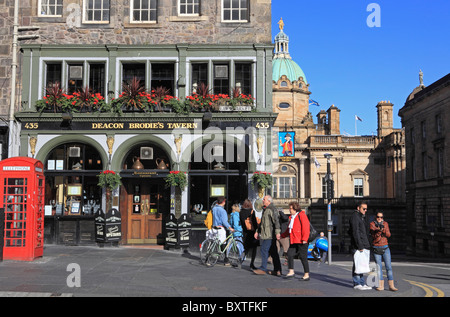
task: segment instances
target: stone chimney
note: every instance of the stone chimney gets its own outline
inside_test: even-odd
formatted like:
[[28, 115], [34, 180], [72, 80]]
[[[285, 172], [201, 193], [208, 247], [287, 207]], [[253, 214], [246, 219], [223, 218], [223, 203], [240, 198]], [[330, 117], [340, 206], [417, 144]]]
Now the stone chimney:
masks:
[[335, 106], [333, 104], [328, 110], [328, 134], [333, 135], [340, 135], [340, 111], [342, 111]]

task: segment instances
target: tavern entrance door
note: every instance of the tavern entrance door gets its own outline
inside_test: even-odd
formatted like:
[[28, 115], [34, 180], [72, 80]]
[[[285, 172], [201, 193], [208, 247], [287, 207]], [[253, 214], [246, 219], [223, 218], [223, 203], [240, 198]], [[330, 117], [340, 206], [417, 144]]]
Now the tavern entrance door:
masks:
[[164, 215], [169, 213], [169, 206], [168, 202], [170, 198], [165, 188], [165, 184], [162, 178], [156, 178], [152, 179], [128, 179], [127, 185], [127, 244], [156, 244], [158, 236], [162, 234], [162, 226]]

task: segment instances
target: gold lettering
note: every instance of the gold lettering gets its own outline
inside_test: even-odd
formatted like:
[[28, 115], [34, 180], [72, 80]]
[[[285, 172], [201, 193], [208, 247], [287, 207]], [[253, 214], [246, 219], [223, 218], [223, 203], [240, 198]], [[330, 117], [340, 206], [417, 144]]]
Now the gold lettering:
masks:
[[124, 124], [122, 123], [92, 123], [92, 129], [122, 129], [124, 128]]

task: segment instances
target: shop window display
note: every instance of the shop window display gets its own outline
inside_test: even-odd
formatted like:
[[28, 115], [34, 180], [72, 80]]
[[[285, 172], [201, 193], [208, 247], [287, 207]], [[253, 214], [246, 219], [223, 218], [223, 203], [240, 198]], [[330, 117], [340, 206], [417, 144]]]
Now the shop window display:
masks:
[[97, 186], [98, 180], [96, 176], [103, 170], [103, 163], [98, 152], [93, 147], [83, 144], [74, 143], [59, 146], [51, 151], [45, 161], [46, 191], [45, 203], [46, 207], [46, 215], [93, 215], [101, 206], [102, 189]]

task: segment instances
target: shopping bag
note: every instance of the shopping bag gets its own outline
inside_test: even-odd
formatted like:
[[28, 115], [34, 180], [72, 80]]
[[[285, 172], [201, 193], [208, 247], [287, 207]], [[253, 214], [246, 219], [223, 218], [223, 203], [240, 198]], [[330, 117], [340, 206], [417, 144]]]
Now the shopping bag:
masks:
[[370, 250], [364, 249], [361, 253], [358, 249], [354, 254], [355, 274], [361, 274], [370, 272], [370, 265], [369, 267], [370, 259]]

